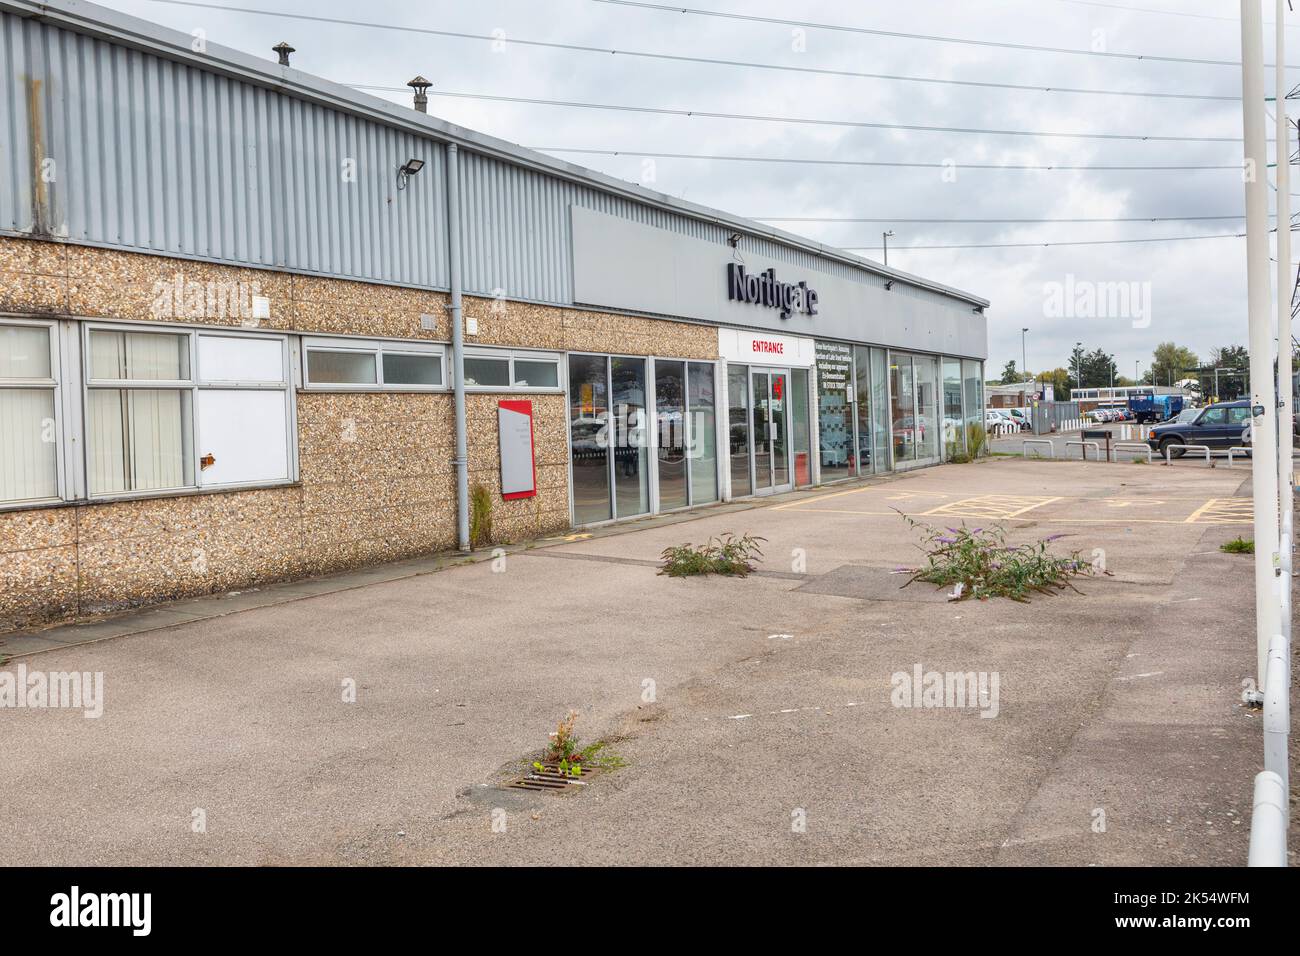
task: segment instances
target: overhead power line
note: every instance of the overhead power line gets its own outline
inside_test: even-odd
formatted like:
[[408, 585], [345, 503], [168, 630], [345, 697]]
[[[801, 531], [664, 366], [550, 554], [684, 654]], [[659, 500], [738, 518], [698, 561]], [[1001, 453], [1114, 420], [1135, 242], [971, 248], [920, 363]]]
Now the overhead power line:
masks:
[[[1048, 242], [988, 243], [941, 245], [928, 245], [890, 246], [891, 251], [911, 251], [1016, 248], [1062, 247], [1071, 246], [1088, 246], [1118, 244], [1157, 243], [1234, 238], [1244, 238], [1245, 233], [1231, 233], [1188, 236], [1177, 236], [1125, 239], [1056, 241]], [[882, 246], [839, 246], [845, 251], [855, 252], [880, 250]]]
[[[1242, 143], [1240, 137], [1180, 136], [996, 129], [963, 127], [928, 126], [912, 124], [884, 123], [851, 120], [777, 116], [762, 114], [749, 114], [614, 104], [608, 104], [462, 92], [430, 90], [427, 95], [495, 102], [522, 103], [560, 107], [632, 112], [638, 113], [807, 125], [964, 134], [997, 135], [1028, 137], [1154, 142], [1219, 143]], [[406, 88], [360, 84], [347, 84], [357, 89], [404, 92]]]
[[1021, 84], [877, 73], [818, 67], [800, 66], [625, 49], [429, 28], [325, 16], [230, 6], [185, 0], [151, 0], [151, 2], [287, 19], [429, 35], [447, 38], [605, 55], [614, 55], [634, 58], [828, 76], [1017, 91], [1185, 100], [1237, 102], [1241, 98], [1236, 95], [1224, 95], [1115, 89], [1082, 88], [1044, 84]]
[[[670, 13], [755, 22], [838, 32], [903, 39], [1066, 55], [1089, 56], [1131, 60], [1236, 67], [1241, 67], [1239, 61], [1157, 55], [1049, 46], [884, 30], [843, 24], [836, 24], [735, 13], [710, 9], [676, 6], [632, 0], [591, 0], [598, 3]], [[1296, 69], [1300, 66], [1288, 64], [1287, 69]]]
[[963, 170], [1064, 171], [1183, 171], [1226, 170], [1241, 171], [1243, 164], [1171, 165], [1100, 165], [968, 163], [955, 160], [951, 163], [930, 162], [846, 160], [743, 155], [679, 153], [650, 150], [621, 150], [571, 147], [535, 146], [530, 148], [540, 152], [618, 156], [716, 161], [828, 166], [939, 169], [952, 168]]

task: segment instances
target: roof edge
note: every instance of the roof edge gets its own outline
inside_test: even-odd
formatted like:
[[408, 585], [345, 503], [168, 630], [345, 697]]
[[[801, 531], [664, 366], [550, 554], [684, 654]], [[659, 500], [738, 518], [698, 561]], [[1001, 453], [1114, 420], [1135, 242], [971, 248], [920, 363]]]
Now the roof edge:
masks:
[[983, 310], [991, 305], [988, 299], [913, 274], [891, 268], [861, 256], [727, 212], [673, 197], [437, 118], [307, 72], [283, 66], [233, 48], [207, 42], [204, 54], [192, 50], [193, 36], [83, 0], [0, 0], [0, 11], [116, 43], [280, 92], [289, 96], [327, 106], [505, 161], [696, 219], [789, 246], [884, 277], [971, 304]]

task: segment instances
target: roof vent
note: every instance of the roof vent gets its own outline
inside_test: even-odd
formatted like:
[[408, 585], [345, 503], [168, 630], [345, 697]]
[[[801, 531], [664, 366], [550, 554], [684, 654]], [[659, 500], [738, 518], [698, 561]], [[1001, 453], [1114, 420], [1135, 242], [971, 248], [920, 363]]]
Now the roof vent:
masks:
[[427, 105], [428, 101], [426, 93], [427, 89], [432, 85], [431, 82], [419, 75], [418, 75], [406, 84], [414, 89], [414, 109], [420, 112], [427, 113]]
[[280, 66], [290, 66], [290, 55], [296, 50], [285, 41], [281, 41], [271, 49], [278, 54], [278, 60]]

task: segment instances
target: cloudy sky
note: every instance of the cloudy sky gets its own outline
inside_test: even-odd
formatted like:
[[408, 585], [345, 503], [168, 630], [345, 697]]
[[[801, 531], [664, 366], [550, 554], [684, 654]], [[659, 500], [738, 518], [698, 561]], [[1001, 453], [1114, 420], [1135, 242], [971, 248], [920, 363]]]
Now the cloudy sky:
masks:
[[[202, 27], [209, 40], [273, 59], [270, 47], [283, 38], [297, 48], [293, 66], [342, 83], [399, 88], [418, 72], [433, 81], [429, 112], [526, 146], [621, 151], [620, 156], [564, 152], [555, 155], [691, 200], [750, 217], [886, 220], [882, 222], [773, 221], [774, 225], [880, 259], [881, 232], [891, 228], [890, 265], [988, 297], [991, 376], [1009, 359], [1021, 360], [1021, 328], [1028, 327], [1028, 368], [1064, 366], [1074, 342], [1113, 352], [1124, 376], [1148, 365], [1155, 343], [1172, 340], [1206, 358], [1212, 346], [1246, 343], [1244, 238], [1206, 238], [1175, 242], [1006, 248], [996, 245], [1234, 234], [1244, 230], [1243, 215], [1241, 170], [981, 170], [965, 165], [1240, 166], [1240, 142], [1177, 142], [918, 131], [733, 119], [499, 102], [435, 94], [457, 93], [780, 117], [933, 127], [1240, 139], [1240, 69], [1234, 66], [1012, 49], [1009, 44], [1223, 62], [1239, 60], [1238, 5], [1230, 0], [970, 0], [956, 5], [949, 0], [690, 0], [692, 9], [1006, 44], [956, 43], [674, 12], [607, 0], [368, 0], [296, 0], [260, 5], [276, 16], [213, 9], [239, 0], [202, 6], [155, 0], [109, 0], [106, 5], [186, 32]], [[1076, 318], [1048, 314], [1049, 290], [1068, 279], [1075, 284], [1133, 282], [1150, 289], [1150, 315]], [[1051, 92], [816, 74], [814, 69], [1053, 88], [1179, 94], [1173, 97]], [[523, 40], [797, 67], [785, 71], [530, 47]], [[929, 164], [921, 168], [778, 163], [647, 156], [666, 154]], [[905, 220], [1154, 219], [1170, 221], [1009, 223], [909, 222]], [[498, 37], [498, 41], [431, 36], [421, 28]], [[1300, 29], [1288, 26], [1292, 63], [1300, 63]], [[397, 29], [314, 21], [292, 15], [364, 21]], [[1265, 47], [1272, 63], [1272, 3], [1266, 3]], [[408, 103], [408, 91], [374, 94]], [[908, 246], [980, 246], [912, 250]]]

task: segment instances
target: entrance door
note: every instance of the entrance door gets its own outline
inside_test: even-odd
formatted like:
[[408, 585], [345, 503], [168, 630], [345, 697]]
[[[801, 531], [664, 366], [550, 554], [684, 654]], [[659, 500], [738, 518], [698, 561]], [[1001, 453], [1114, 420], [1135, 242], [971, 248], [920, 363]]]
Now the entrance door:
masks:
[[755, 369], [751, 375], [754, 494], [760, 495], [777, 493], [792, 490], [790, 457], [789, 370], [759, 370]]

